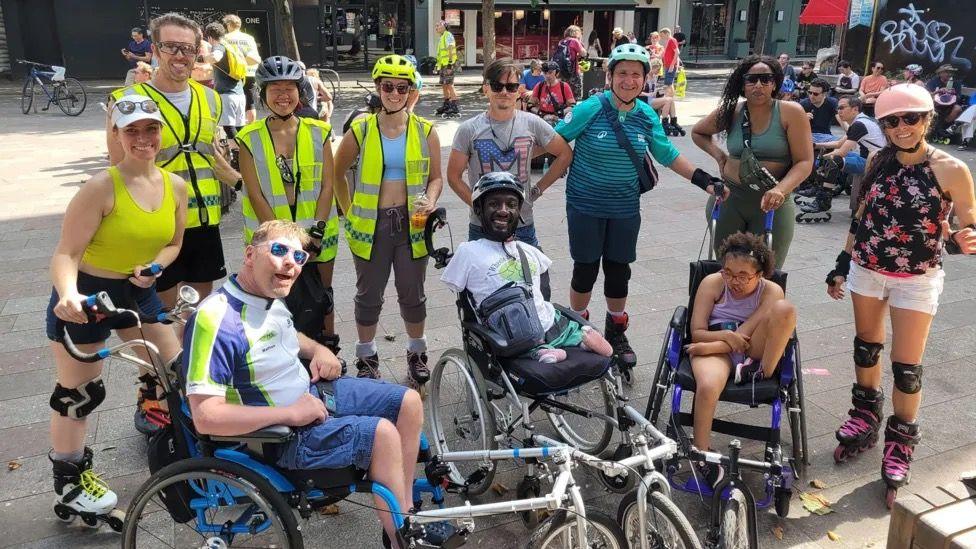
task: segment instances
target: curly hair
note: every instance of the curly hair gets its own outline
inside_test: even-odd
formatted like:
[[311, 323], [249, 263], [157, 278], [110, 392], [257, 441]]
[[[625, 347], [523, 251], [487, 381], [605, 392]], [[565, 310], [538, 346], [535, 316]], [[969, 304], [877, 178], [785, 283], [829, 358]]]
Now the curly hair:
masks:
[[719, 103], [717, 124], [720, 130], [727, 132], [731, 127], [737, 105], [740, 98], [744, 96], [745, 75], [755, 64], [762, 63], [769, 67], [774, 77], [773, 93], [781, 88], [784, 78], [784, 73], [777, 60], [769, 56], [748, 55], [731, 72]]
[[730, 259], [746, 259], [751, 260], [764, 277], [768, 278], [773, 274], [775, 267], [775, 258], [774, 253], [766, 244], [763, 238], [751, 233], [738, 232], [726, 238], [720, 246], [718, 256], [724, 262]]

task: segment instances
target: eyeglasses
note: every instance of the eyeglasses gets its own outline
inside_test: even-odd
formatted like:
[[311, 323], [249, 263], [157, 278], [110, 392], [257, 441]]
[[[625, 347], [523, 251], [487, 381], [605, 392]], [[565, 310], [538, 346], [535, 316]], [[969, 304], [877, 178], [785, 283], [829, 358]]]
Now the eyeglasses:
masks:
[[298, 266], [302, 266], [309, 260], [309, 253], [300, 249], [294, 249], [284, 244], [274, 241], [262, 243], [261, 246], [267, 245], [271, 254], [276, 257], [286, 257], [290, 250], [294, 261]]
[[196, 56], [198, 48], [196, 45], [177, 42], [160, 42], [156, 45], [160, 51], [169, 55], [176, 55], [178, 52], [185, 56]]
[[494, 81], [489, 81], [488, 83], [491, 90], [495, 93], [501, 93], [503, 89], [509, 93], [514, 93], [518, 91], [520, 84], [518, 83], [505, 83]]
[[771, 73], [758, 73], [754, 74], [746, 74], [744, 77], [745, 82], [751, 85], [755, 85], [760, 82], [764, 85], [770, 84], [774, 82], [774, 75]]
[[758, 277], [761, 273], [754, 273], [750, 275], [742, 275], [744, 274], [737, 275], [733, 273], [726, 269], [722, 269], [721, 274], [725, 279], [729, 281], [733, 281], [737, 283], [744, 284], [750, 282], [754, 279]]
[[903, 121], [906, 125], [913, 126], [919, 123], [924, 118], [924, 113], [912, 112], [901, 115], [891, 115], [883, 117], [879, 121], [881, 125], [889, 129], [893, 129], [898, 127], [899, 121]]
[[410, 90], [410, 86], [407, 84], [394, 84], [390, 82], [383, 82], [380, 87], [383, 92], [390, 94], [395, 92], [400, 95], [404, 95], [408, 94]]
[[124, 115], [132, 114], [137, 107], [144, 113], [151, 114], [158, 112], [159, 108], [156, 102], [150, 99], [149, 99], [138, 102], [127, 100], [120, 100], [114, 104], [114, 108], [118, 109]]
[[282, 181], [288, 185], [294, 185], [295, 179], [292, 169], [284, 155], [278, 155], [276, 158], [276, 165], [280, 173]]

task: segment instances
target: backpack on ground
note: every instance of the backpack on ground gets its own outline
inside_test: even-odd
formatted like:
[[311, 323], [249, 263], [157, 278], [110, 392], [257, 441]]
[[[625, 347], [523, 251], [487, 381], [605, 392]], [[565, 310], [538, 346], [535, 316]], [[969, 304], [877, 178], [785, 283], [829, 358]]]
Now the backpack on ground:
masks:
[[241, 50], [235, 45], [223, 39], [220, 43], [225, 49], [225, 58], [227, 61], [227, 70], [223, 72], [233, 79], [239, 81], [244, 80], [247, 75], [247, 62]]

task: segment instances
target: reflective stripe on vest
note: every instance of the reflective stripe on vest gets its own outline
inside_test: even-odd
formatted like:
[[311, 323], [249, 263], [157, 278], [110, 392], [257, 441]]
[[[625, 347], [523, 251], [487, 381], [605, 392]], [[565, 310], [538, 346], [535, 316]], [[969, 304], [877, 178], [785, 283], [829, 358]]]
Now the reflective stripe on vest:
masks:
[[[297, 184], [297, 192], [294, 217], [289, 205], [280, 169], [277, 164], [273, 141], [265, 119], [251, 123], [238, 133], [237, 140], [252, 156], [262, 195], [272, 210], [276, 219], [294, 221], [306, 230], [316, 222], [316, 207], [323, 175], [324, 147], [331, 131], [331, 125], [314, 119], [298, 118], [295, 153], [292, 162]], [[328, 261], [335, 258], [338, 241], [338, 223], [334, 205], [327, 224], [322, 246], [322, 252], [317, 259], [321, 261]], [[242, 203], [244, 221], [244, 243], [249, 244], [260, 222], [246, 191]]]
[[[378, 202], [384, 169], [382, 144], [375, 114], [355, 122], [351, 128], [360, 147], [359, 170], [353, 194], [351, 207], [346, 216], [346, 236], [351, 252], [358, 257], [370, 260], [378, 212]], [[406, 127], [406, 188], [408, 216], [413, 214], [413, 198], [425, 190], [430, 172], [430, 155], [427, 139], [432, 127], [431, 122], [410, 113]], [[412, 256], [415, 260], [428, 255], [422, 229], [416, 229], [408, 222]]]
[[144, 95], [156, 100], [164, 120], [160, 150], [156, 157], [156, 165], [182, 177], [188, 184], [188, 203], [186, 228], [218, 225], [221, 217], [220, 198], [220, 184], [213, 169], [215, 152], [213, 144], [221, 111], [219, 95], [213, 90], [191, 80], [187, 82], [192, 95], [187, 118], [159, 91], [147, 83], [135, 85], [113, 91], [111, 97], [116, 101], [127, 95]]
[[445, 30], [440, 37], [437, 50], [437, 60], [436, 64], [438, 68], [453, 66], [456, 62], [457, 58], [456, 51], [456, 46], [453, 48], [448, 45], [448, 37], [451, 33], [449, 31]]

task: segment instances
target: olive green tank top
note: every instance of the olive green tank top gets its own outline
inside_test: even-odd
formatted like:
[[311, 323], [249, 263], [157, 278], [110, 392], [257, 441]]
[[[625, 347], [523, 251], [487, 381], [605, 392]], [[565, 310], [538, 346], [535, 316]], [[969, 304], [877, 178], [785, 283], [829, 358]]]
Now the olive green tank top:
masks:
[[[753, 130], [751, 141], [753, 152], [759, 161], [775, 161], [790, 164], [792, 160], [786, 131], [782, 125], [780, 111], [780, 100], [774, 100], [771, 119], [767, 128], [763, 133], [757, 133]], [[730, 157], [740, 160], [743, 148], [742, 125], [742, 110], [735, 113], [730, 129], [727, 135], [727, 148]]]

